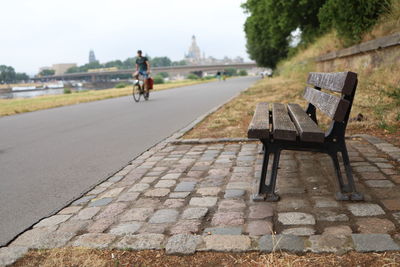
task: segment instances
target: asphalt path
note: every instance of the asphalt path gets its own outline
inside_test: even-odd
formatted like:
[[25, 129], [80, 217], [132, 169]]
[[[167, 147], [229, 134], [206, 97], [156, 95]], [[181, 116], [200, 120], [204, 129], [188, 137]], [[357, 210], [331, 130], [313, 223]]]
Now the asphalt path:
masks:
[[228, 79], [224, 82], [215, 82], [161, 91], [152, 93], [149, 101], [135, 103], [131, 96], [104, 100], [4, 117], [0, 118], [0, 246], [5, 245], [19, 234], [41, 219], [54, 213], [120, 169], [145, 150], [187, 125], [195, 119], [251, 85], [258, 78], [252, 77]]

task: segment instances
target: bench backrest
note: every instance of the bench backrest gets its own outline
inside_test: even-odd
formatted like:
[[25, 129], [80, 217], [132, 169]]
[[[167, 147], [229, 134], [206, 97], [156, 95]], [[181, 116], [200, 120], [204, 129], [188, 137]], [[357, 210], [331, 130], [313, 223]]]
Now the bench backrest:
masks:
[[[331, 118], [335, 122], [347, 124], [350, 113], [357, 84], [357, 74], [353, 72], [322, 73], [321, 73], [311, 72], [308, 78], [307, 83], [314, 86], [313, 88], [309, 87], [305, 89], [304, 97], [309, 103], [308, 112], [314, 110], [315, 113], [315, 107]], [[323, 92], [320, 90], [323, 89], [340, 93], [340, 96]]]

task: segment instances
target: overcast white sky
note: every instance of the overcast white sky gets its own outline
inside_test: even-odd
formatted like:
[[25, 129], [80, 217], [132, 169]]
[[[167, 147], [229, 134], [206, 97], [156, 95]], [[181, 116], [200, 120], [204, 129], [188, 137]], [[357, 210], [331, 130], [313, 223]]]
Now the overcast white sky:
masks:
[[232, 57], [241, 56], [247, 59], [243, 26], [246, 16], [240, 6], [243, 0], [121, 0], [4, 0], [1, 5], [0, 20], [1, 29], [0, 40], [0, 64], [10, 65], [14, 67], [17, 72], [37, 73], [39, 67], [50, 65], [56, 63], [75, 63], [82, 64], [87, 63], [90, 48], [94, 50], [97, 58], [102, 62], [134, 56], [137, 49], [141, 49], [151, 56], [167, 56], [174, 60], [182, 59], [190, 44], [192, 34], [196, 35], [201, 50], [205, 52], [207, 56], [213, 56], [219, 58], [226, 56]]

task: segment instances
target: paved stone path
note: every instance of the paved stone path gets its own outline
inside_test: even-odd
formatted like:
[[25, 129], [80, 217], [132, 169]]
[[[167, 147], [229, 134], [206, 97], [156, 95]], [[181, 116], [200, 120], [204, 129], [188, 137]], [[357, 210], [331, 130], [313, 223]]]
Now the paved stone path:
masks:
[[171, 254], [189, 254], [198, 251], [228, 251], [239, 252], [257, 250], [268, 252], [278, 250], [293, 252], [333, 252], [340, 253], [352, 250], [362, 252], [400, 250], [400, 175], [398, 163], [376, 146], [359, 137], [348, 141], [348, 147], [358, 190], [365, 194], [366, 202], [336, 201], [333, 196], [336, 190], [334, 170], [329, 158], [321, 154], [297, 152], [282, 152], [277, 188], [282, 200], [276, 203], [252, 202], [251, 195], [255, 190], [261, 167], [262, 155], [258, 154], [261, 146], [257, 143], [230, 142], [201, 144], [182, 144], [178, 145], [163, 143], [143, 154], [122, 170], [55, 215], [42, 220], [15, 240], [8, 246], [0, 249], [0, 265], [11, 262], [23, 254], [30, 248], [51, 248], [67, 246], [79, 246], [97, 248], [164, 249]]

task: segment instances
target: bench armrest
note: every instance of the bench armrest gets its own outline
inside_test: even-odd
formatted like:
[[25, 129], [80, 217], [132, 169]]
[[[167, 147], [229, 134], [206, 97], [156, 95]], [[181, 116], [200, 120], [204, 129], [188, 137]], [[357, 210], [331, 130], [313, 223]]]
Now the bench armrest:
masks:
[[260, 102], [262, 103], [258, 103], [254, 114], [251, 122], [248, 128], [248, 138], [263, 139], [268, 139], [270, 135], [269, 108], [269, 104], [264, 102]]

